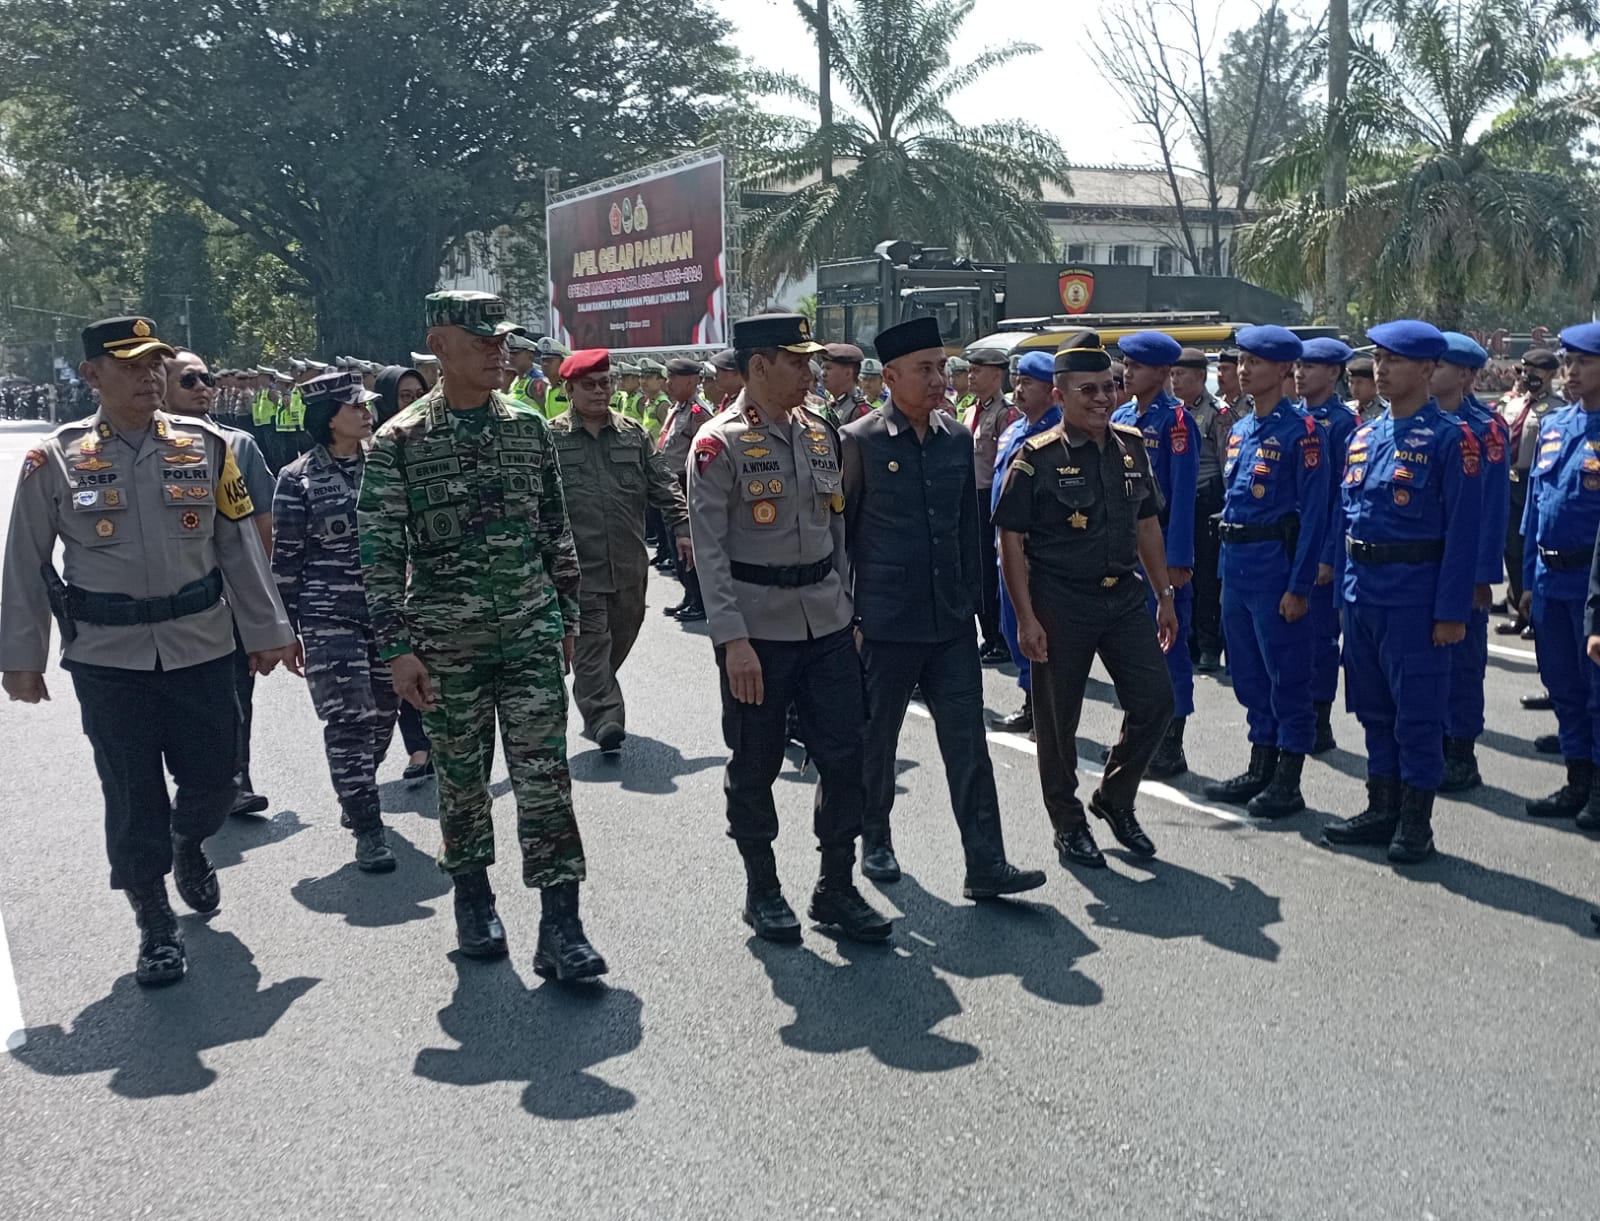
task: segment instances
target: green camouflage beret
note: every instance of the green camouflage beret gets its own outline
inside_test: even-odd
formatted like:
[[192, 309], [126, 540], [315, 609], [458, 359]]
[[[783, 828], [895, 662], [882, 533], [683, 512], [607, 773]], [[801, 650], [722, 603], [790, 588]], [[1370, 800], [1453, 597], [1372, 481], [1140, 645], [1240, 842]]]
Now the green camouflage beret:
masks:
[[489, 337], [504, 333], [509, 326], [506, 320], [506, 307], [504, 301], [496, 295], [480, 292], [461, 291], [457, 292], [436, 292], [426, 297], [426, 325], [431, 328], [441, 326], [457, 326], [476, 336]]

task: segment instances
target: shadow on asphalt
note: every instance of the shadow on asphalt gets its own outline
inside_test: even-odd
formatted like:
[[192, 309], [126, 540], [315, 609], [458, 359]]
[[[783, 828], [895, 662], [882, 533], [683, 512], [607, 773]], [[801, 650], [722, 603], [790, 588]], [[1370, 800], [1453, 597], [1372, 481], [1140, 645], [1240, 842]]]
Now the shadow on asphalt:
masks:
[[593, 783], [617, 783], [623, 791], [650, 794], [664, 794], [678, 791], [678, 778], [721, 766], [727, 761], [724, 754], [687, 758], [676, 746], [650, 737], [629, 733], [618, 757], [608, 759], [595, 747], [570, 756], [569, 764], [572, 780]]
[[[451, 893], [452, 884], [431, 855], [420, 850], [391, 826], [387, 831], [388, 842], [397, 859], [397, 868], [389, 874], [363, 874], [351, 859], [324, 877], [303, 879], [291, 888], [291, 895], [306, 908], [317, 913], [343, 916], [347, 925], [366, 928], [393, 926], [431, 917], [435, 912], [421, 904]], [[347, 833], [338, 840], [338, 850], [353, 855], [354, 838]]]
[[295, 810], [281, 810], [268, 818], [249, 815], [230, 816], [219, 831], [205, 841], [206, 853], [215, 868], [222, 869], [241, 864], [246, 854], [284, 841], [310, 827]]
[[1100, 901], [1086, 905], [1086, 912], [1095, 925], [1164, 940], [1194, 938], [1226, 951], [1268, 962], [1277, 961], [1281, 947], [1264, 932], [1268, 926], [1282, 922], [1280, 899], [1263, 892], [1255, 883], [1237, 876], [1220, 881], [1161, 859], [1141, 860], [1113, 848], [1109, 855], [1129, 868], [1149, 875], [1141, 880], [1111, 869], [1074, 869], [1073, 876]]
[[491, 962], [471, 960], [457, 952], [450, 954], [459, 978], [451, 1002], [437, 1014], [443, 1032], [460, 1044], [459, 1049], [426, 1048], [417, 1054], [414, 1074], [442, 1084], [476, 1086], [502, 1082], [527, 1082], [520, 1102], [531, 1115], [554, 1120], [579, 1120], [631, 1110], [638, 1100], [630, 1091], [613, 1086], [589, 1071], [594, 1065], [634, 1052], [642, 1042], [642, 1001], [636, 993], [599, 984], [565, 985], [545, 982], [529, 990], [508, 959]]
[[[262, 988], [253, 955], [234, 933], [212, 929], [201, 917], [191, 916], [180, 919], [188, 953], [189, 978], [173, 986], [149, 990], [139, 987], [130, 972], [116, 981], [109, 996], [86, 1007], [67, 1030], [55, 1024], [26, 1030], [27, 1042], [12, 1055], [34, 1071], [56, 1077], [111, 1071], [110, 1090], [129, 1099], [197, 1093], [211, 1085], [218, 1075], [202, 1061], [205, 1050], [264, 1037], [293, 1003], [320, 981], [298, 976]], [[136, 937], [130, 911], [128, 922], [128, 956], [135, 953]]]

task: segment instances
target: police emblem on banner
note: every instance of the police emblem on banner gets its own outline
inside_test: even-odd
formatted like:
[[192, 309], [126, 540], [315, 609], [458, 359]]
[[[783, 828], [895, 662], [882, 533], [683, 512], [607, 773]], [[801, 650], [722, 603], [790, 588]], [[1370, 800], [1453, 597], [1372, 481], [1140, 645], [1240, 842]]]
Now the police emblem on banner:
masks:
[[1070, 315], [1081, 314], [1087, 311], [1091, 303], [1094, 289], [1094, 272], [1084, 269], [1065, 269], [1060, 272], [1058, 278], [1059, 295], [1065, 312]]

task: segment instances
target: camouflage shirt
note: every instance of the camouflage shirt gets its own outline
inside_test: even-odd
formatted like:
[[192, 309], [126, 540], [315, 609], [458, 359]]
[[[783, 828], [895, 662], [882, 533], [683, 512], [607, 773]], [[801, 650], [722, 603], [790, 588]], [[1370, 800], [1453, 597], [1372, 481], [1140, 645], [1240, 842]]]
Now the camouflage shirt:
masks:
[[365, 460], [359, 450], [352, 460], [336, 460], [326, 447], [319, 445], [281, 469], [271, 504], [273, 519], [272, 571], [291, 623], [299, 633], [303, 619], [366, 622], [367, 614], [356, 525], [356, 504]]
[[463, 632], [546, 631], [553, 638], [578, 632], [579, 565], [548, 425], [538, 412], [496, 391], [482, 409], [450, 411], [438, 388], [383, 425], [368, 454], [358, 504], [361, 558], [374, 633], [385, 661], [414, 650], [416, 642], [459, 638]]

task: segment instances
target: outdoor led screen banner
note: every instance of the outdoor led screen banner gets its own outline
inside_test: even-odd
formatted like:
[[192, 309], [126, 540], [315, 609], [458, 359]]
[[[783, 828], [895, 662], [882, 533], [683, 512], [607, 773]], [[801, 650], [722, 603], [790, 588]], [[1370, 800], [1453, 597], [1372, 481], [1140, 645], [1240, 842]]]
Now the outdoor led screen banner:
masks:
[[551, 333], [572, 349], [607, 348], [618, 352], [725, 346], [727, 333], [725, 273], [725, 161], [720, 151], [679, 159], [558, 195], [547, 208]]

